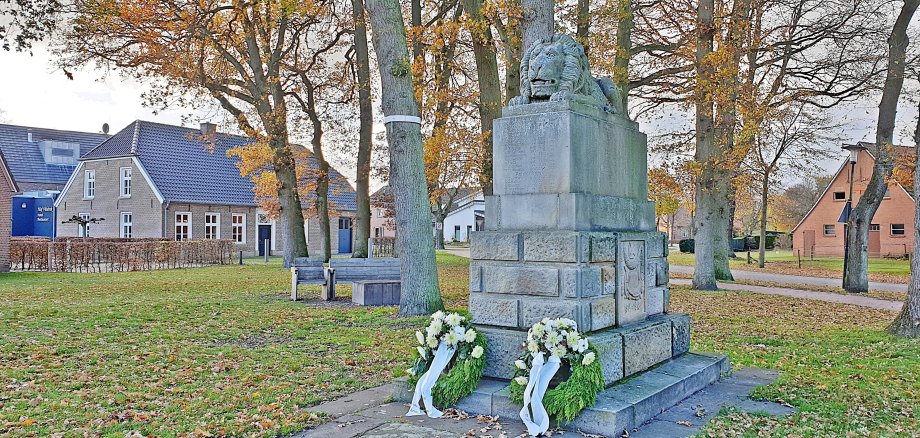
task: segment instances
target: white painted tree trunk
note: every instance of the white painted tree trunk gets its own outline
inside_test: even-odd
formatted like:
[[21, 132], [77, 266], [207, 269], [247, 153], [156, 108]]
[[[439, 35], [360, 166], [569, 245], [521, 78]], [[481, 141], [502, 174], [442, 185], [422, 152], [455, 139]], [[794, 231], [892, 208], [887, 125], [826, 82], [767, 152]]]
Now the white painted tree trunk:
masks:
[[[401, 261], [401, 296], [399, 316], [427, 315], [443, 308], [438, 282], [433, 243], [431, 237], [431, 212], [429, 204], [421, 140], [420, 125], [412, 122], [396, 121], [386, 124], [388, 147], [390, 162], [390, 184], [395, 198], [397, 235], [397, 248]], [[381, 107], [385, 116], [418, 116], [419, 112], [415, 99], [404, 21], [398, 0], [365, 0], [381, 79]]]

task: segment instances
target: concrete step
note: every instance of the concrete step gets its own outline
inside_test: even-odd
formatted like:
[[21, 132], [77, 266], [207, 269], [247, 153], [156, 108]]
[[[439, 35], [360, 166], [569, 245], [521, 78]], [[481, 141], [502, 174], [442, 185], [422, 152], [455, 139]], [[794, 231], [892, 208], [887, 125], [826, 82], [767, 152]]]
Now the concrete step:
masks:
[[[598, 395], [597, 404], [584, 410], [572, 423], [558, 425], [564, 429], [607, 436], [620, 436], [625, 431], [631, 431], [700, 390], [718, 380], [731, 369], [726, 355], [690, 352], [663, 363], [656, 367], [608, 388]], [[508, 396], [507, 381], [483, 378], [474, 393], [458, 402], [456, 408], [472, 414], [490, 415], [517, 419], [522, 406], [512, 403]], [[404, 384], [396, 384], [393, 396], [394, 401], [410, 402], [413, 390]]]

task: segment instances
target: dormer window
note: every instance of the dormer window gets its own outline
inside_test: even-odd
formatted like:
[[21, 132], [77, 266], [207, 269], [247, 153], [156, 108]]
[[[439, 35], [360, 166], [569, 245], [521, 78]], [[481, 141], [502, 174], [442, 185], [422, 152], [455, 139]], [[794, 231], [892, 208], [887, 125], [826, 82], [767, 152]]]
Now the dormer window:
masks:
[[95, 170], [85, 170], [84, 175], [84, 199], [90, 199], [94, 198], [95, 192]]
[[121, 167], [120, 170], [120, 197], [126, 198], [131, 196], [132, 171], [132, 167]]

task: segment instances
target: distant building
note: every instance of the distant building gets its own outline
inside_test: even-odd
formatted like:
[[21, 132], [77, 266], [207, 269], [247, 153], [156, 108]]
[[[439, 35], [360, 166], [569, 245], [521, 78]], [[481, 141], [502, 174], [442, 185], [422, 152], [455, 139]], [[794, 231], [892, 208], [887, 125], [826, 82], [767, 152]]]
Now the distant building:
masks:
[[[848, 159], [842, 165], [816, 203], [793, 230], [793, 249], [808, 257], [813, 256], [842, 257], [844, 252], [845, 223], [837, 223], [845, 206], [849, 191], [850, 164]], [[870, 257], [901, 256], [912, 251], [914, 236], [914, 205], [913, 194], [905, 187], [891, 180], [887, 191], [870, 225], [868, 251]], [[870, 180], [875, 162], [875, 158], [867, 149], [861, 149], [858, 153], [854, 170], [853, 187], [853, 206], [855, 207]], [[912, 153], [913, 147], [895, 146], [895, 154]], [[867, 148], [873, 145], [863, 143]]]
[[0, 124], [0, 150], [5, 156], [9, 170], [18, 185], [20, 193], [13, 198], [11, 216], [12, 226], [10, 231], [13, 236], [36, 236], [53, 237], [55, 230], [54, 199], [64, 187], [77, 165], [80, 157], [109, 137], [105, 134], [58, 130], [23, 126]]
[[0, 272], [8, 272], [10, 269], [10, 252], [11, 210], [11, 201], [14, 193], [19, 191], [17, 184], [11, 173], [3, 153], [0, 151]]
[[667, 234], [670, 243], [679, 243], [679, 241], [692, 238], [693, 229], [692, 225], [693, 217], [688, 209], [681, 205], [674, 214], [658, 216], [658, 230]]
[[389, 186], [384, 186], [372, 194], [370, 198], [371, 218], [371, 237], [396, 237], [395, 208], [392, 191]]
[[450, 213], [445, 217], [443, 230], [445, 242], [468, 242], [470, 233], [474, 231], [480, 231], [484, 229], [485, 211], [485, 203], [483, 194], [481, 189], [477, 188], [466, 188], [460, 189], [453, 202]]
[[[283, 250], [282, 232], [267, 212], [260, 209], [255, 199], [251, 179], [240, 176], [236, 158], [227, 157], [226, 150], [252, 143], [247, 137], [217, 133], [215, 125], [204, 123], [196, 129], [137, 120], [85, 154], [55, 204], [60, 219], [76, 216], [102, 218], [103, 222], [90, 225], [87, 232], [93, 237], [162, 238], [178, 240], [227, 239], [236, 241], [238, 249], [249, 255], [264, 255], [266, 240], [271, 251]], [[355, 192], [346, 179], [334, 169], [330, 169], [330, 209], [338, 216], [330, 218], [332, 252], [351, 252], [353, 239], [351, 226], [356, 208]], [[305, 222], [309, 251], [314, 254], [320, 251], [322, 243], [318, 219], [312, 218]], [[58, 224], [58, 236], [79, 236], [83, 231], [75, 224]], [[301, 200], [305, 207], [313, 205], [313, 196], [303, 196]], [[317, 168], [311, 155], [308, 169]]]

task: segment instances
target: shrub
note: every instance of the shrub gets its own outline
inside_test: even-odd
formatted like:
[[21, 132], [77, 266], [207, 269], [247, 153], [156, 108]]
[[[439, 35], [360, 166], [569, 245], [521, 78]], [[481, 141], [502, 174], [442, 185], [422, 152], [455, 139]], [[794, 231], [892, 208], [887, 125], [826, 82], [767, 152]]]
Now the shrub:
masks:
[[116, 272], [179, 268], [220, 264], [232, 264], [236, 247], [234, 241], [226, 240], [173, 241], [158, 239], [63, 238], [55, 241], [44, 239], [11, 239], [10, 258], [13, 269], [27, 271], [96, 272]]
[[695, 243], [694, 239], [685, 239], [680, 241], [679, 242], [679, 248], [680, 252], [685, 253], [694, 253], [695, 247]]

